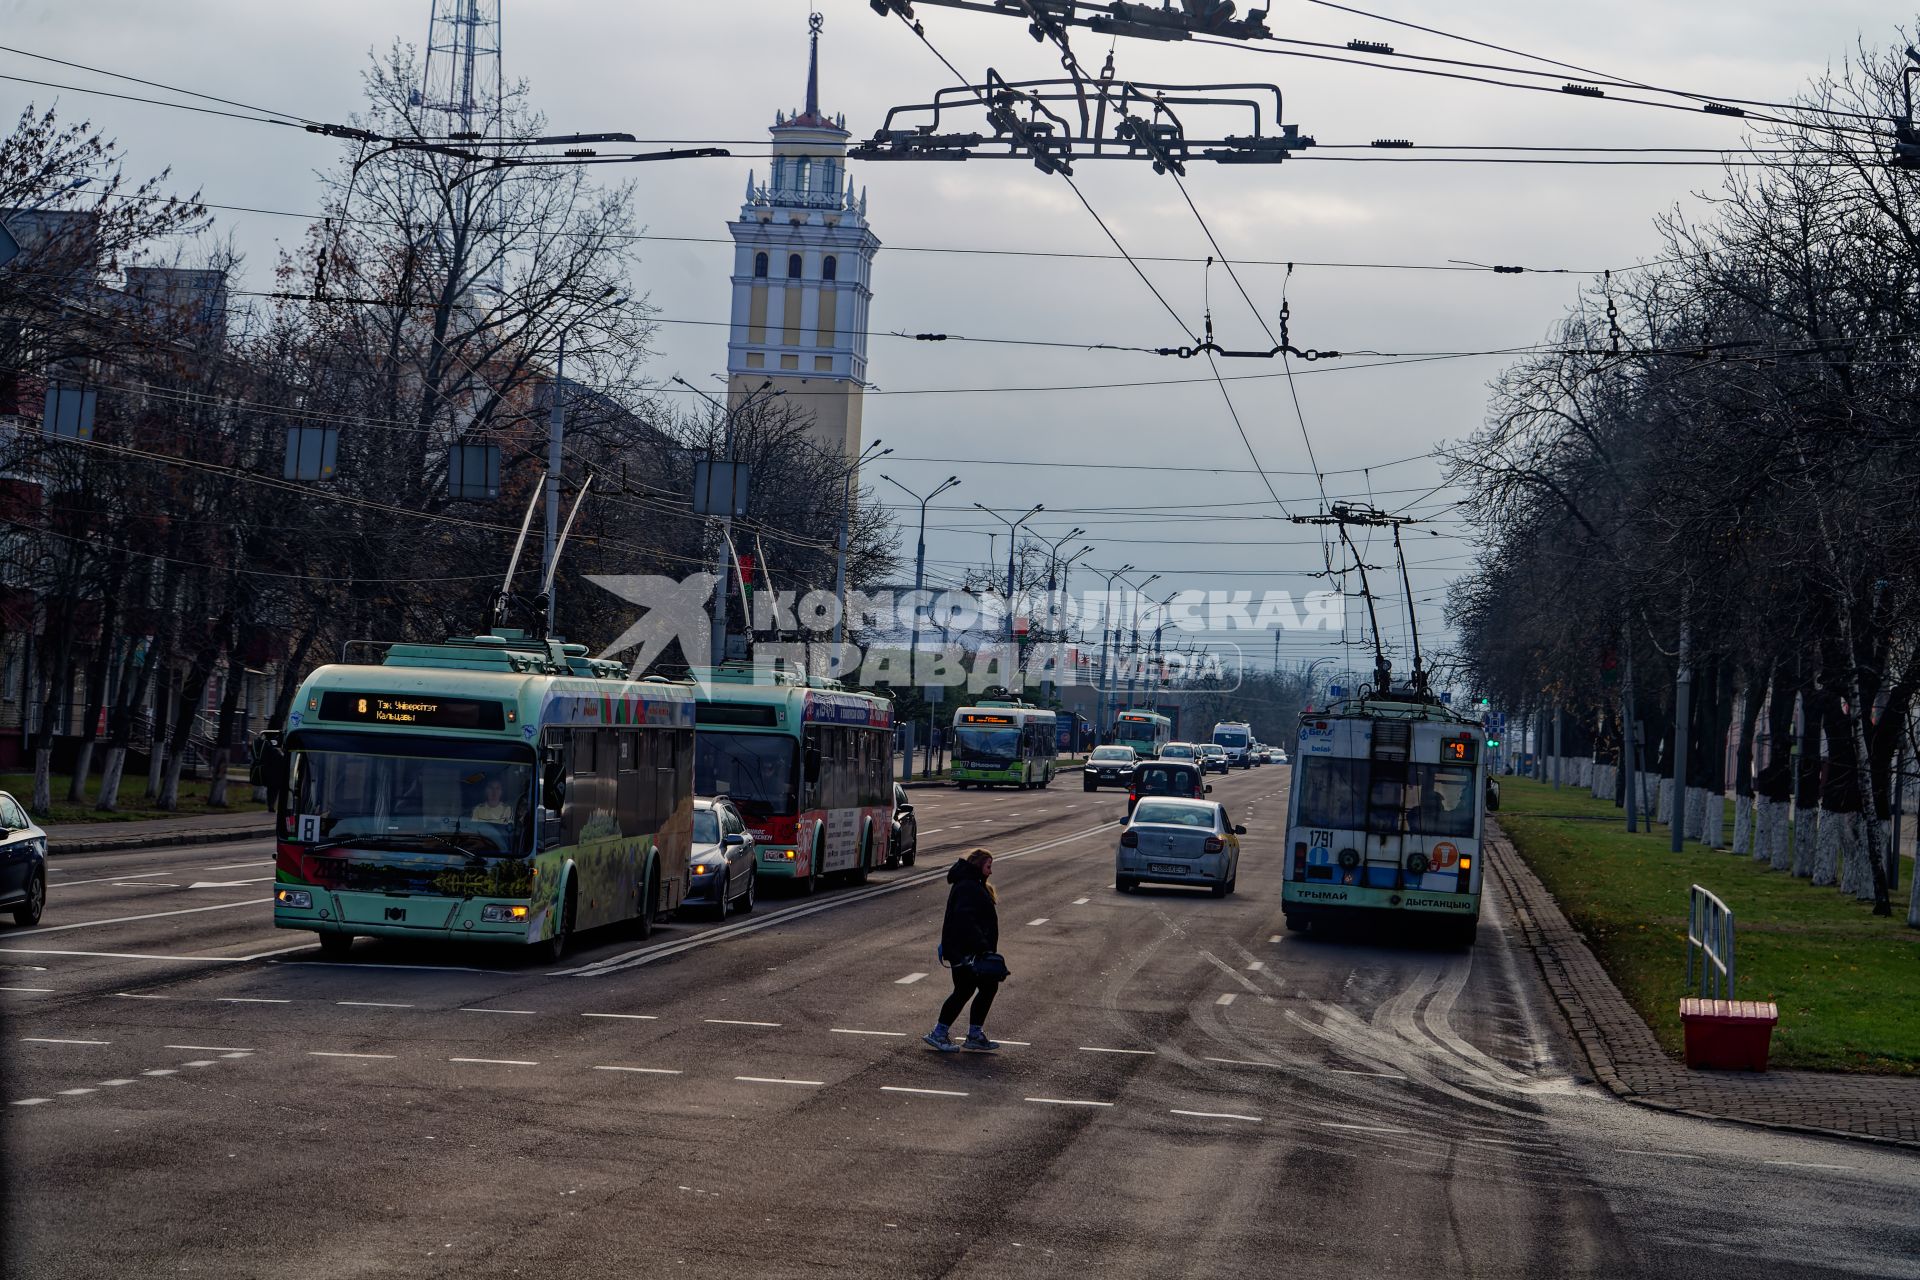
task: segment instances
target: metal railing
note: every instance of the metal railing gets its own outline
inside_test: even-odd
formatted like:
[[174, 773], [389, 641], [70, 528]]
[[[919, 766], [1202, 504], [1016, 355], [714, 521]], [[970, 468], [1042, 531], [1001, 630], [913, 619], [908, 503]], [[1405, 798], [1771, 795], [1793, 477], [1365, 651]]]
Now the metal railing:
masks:
[[[1687, 987], [1702, 998], [1730, 1000], [1734, 998], [1735, 968], [1734, 940], [1735, 932], [1734, 913], [1716, 896], [1696, 883], [1690, 889], [1687, 935]], [[1695, 981], [1696, 951], [1699, 955], [1699, 977], [1697, 987]]]

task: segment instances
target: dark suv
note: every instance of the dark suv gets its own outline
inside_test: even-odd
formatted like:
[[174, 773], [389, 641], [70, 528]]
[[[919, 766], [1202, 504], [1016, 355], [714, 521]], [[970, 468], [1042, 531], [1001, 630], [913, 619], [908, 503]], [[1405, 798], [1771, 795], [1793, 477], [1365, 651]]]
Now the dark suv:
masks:
[[1134, 769], [1130, 784], [1127, 811], [1130, 816], [1136, 803], [1142, 796], [1163, 795], [1198, 799], [1211, 792], [1211, 785], [1206, 782], [1197, 762], [1153, 760], [1143, 762]]

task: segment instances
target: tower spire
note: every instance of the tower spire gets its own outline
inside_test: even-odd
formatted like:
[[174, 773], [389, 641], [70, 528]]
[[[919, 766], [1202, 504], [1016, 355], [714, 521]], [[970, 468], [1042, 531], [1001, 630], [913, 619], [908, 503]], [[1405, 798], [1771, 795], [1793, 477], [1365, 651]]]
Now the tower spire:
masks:
[[809, 22], [811, 37], [811, 46], [806, 98], [805, 115], [815, 119], [819, 118], [818, 71], [818, 52], [820, 35], [824, 24], [824, 17], [819, 11], [810, 13]]

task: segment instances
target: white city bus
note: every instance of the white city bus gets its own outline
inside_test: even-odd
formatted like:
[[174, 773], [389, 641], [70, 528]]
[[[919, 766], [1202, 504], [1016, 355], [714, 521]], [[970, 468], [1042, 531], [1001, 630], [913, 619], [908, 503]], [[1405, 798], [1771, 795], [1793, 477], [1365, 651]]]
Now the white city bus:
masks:
[[1481, 842], [1484, 823], [1484, 735], [1481, 726], [1433, 699], [1395, 691], [1337, 702], [1323, 713], [1303, 713], [1294, 758], [1282, 900], [1287, 929], [1299, 931], [1325, 919], [1393, 913], [1446, 920], [1456, 942], [1470, 946], [1476, 933], [1482, 890]]

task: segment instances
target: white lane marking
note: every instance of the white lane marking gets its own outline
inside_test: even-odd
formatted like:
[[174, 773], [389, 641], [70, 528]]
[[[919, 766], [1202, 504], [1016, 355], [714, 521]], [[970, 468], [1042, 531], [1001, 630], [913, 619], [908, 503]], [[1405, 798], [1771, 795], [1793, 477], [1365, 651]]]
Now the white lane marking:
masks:
[[1364, 1077], [1406, 1080], [1407, 1076], [1402, 1074], [1387, 1072], [1381, 1072], [1345, 1069], [1330, 1069], [1329, 1073]]
[[943, 1090], [897, 1086], [882, 1086], [881, 1091], [885, 1092], [924, 1096], [951, 1097], [969, 1097], [969, 1093], [962, 1091]]
[[533, 1010], [484, 1007], [464, 1007], [460, 1012], [475, 1013], [507, 1014], [514, 1015], [532, 1015], [537, 1012]]
[[138, 888], [165, 887], [172, 888], [182, 887], [178, 884], [170, 882], [143, 882], [113, 881], [114, 887]]
[[231, 1003], [284, 1004], [292, 1003], [291, 998], [265, 998], [243, 997], [219, 997], [216, 1002]]
[[177, 1069], [154, 1069], [141, 1072], [143, 1076], [158, 1077], [168, 1076], [178, 1073]]
[[256, 899], [116, 918], [84, 921], [52, 926], [38, 926], [9, 934], [10, 938], [22, 938], [48, 933], [88, 927], [129, 923], [161, 918], [242, 907], [266, 905], [272, 902], [271, 898]]
[[[302, 967], [335, 967], [364, 970], [369, 969], [399, 970], [441, 973], [463, 972], [476, 973], [495, 973], [499, 971], [476, 967], [460, 966], [348, 961], [317, 961], [301, 961]], [[285, 954], [294, 951], [314, 951], [314, 944], [301, 944], [273, 952], [261, 953], [255, 956], [239, 957], [241, 961]]]
[[917, 834], [926, 835], [939, 834], [947, 828], [934, 828], [918, 832]]
[[1090, 902], [1090, 898], [1086, 897], [1081, 897], [1074, 900], [1073, 905], [1085, 905]]
[[1387, 1126], [1373, 1126], [1345, 1123], [1323, 1121], [1318, 1123], [1323, 1127], [1354, 1131], [1381, 1133], [1404, 1133], [1409, 1131], [1404, 1128]]
[[899, 979], [895, 980], [897, 985], [908, 985], [919, 981], [928, 976], [925, 972], [911, 972]]
[[308, 1051], [308, 1056], [317, 1056], [333, 1058], [392, 1060], [397, 1055], [328, 1051]]
[[596, 1070], [644, 1074], [667, 1075], [677, 1075], [684, 1074], [682, 1070], [644, 1067], [612, 1065], [596, 1065], [592, 1069]]
[[[270, 958], [292, 953], [291, 952], [312, 950], [311, 944], [301, 943], [285, 947], [263, 952], [232, 958], [237, 961], [250, 961]], [[363, 967], [376, 967], [368, 965]]]
[[163, 1046], [168, 1049], [188, 1051], [226, 1053], [250, 1053], [254, 1050], [239, 1047], [227, 1046], [208, 1046], [177, 1044], [170, 1044]]
[[[654, 944], [575, 968], [548, 971], [545, 976], [601, 977], [617, 971], [645, 965], [697, 948], [781, 925], [825, 911], [835, 910], [863, 903], [877, 897], [945, 881], [945, 871], [929, 870], [855, 893], [836, 895], [808, 906], [797, 907], [757, 917], [753, 922], [712, 928], [687, 939], [661, 944]], [[1038, 853], [1117, 829], [1119, 822], [1106, 822], [1037, 844], [996, 854], [997, 863]]]
[[1121, 1048], [1109, 1048], [1089, 1046], [1079, 1046], [1080, 1051], [1111, 1054], [1146, 1056], [1155, 1056], [1156, 1051]]
[[130, 1078], [114, 1078], [99, 1082], [101, 1087], [116, 1087], [130, 1085], [137, 1082]]
[[1763, 1162], [1770, 1165], [1821, 1170], [1841, 1171], [1853, 1169], [1857, 1166], [1839, 1164], [1815, 1163], [1786, 1160], [1767, 1160]]
[[647, 1015], [624, 1013], [609, 1013], [587, 1012], [580, 1015], [583, 1017], [628, 1020], [658, 1020], [658, 1015]]
[[173, 999], [169, 996], [156, 994], [117, 992], [114, 996], [121, 998], [144, 1000], [159, 1000], [163, 1001]]
[[531, 1066], [539, 1065], [537, 1061], [523, 1060], [498, 1060], [462, 1057], [448, 1058], [448, 1062], [490, 1065], [508, 1065]]
[[1213, 1113], [1176, 1109], [1172, 1109], [1169, 1114], [1199, 1118], [1218, 1119], [1244, 1121], [1257, 1123], [1261, 1122], [1262, 1117], [1232, 1113]]
[[55, 989], [49, 988], [13, 986], [0, 987], [0, 991], [7, 991], [21, 993], [52, 993]]
[[187, 887], [194, 890], [243, 887], [247, 885], [271, 882], [276, 877], [262, 877], [256, 878], [222, 881], [198, 881], [191, 883]]
[[154, 878], [170, 872], [164, 871], [105, 877], [84, 880], [70, 881], [64, 880], [57, 882], [59, 888], [63, 889], [98, 883], [108, 883], [122, 881]]
[[242, 1059], [253, 1055], [254, 1051], [250, 1050], [238, 1050], [230, 1052], [223, 1053], [219, 1056], [224, 1059]]
[[1041, 1097], [1028, 1097], [1023, 1100], [1030, 1103], [1050, 1105], [1072, 1106], [1105, 1108], [1113, 1106], [1111, 1102], [1087, 1100], [1061, 1099]]
[[1223, 1006], [1231, 1005], [1237, 997], [1237, 993], [1224, 993], [1216, 999], [1216, 1005]]
[[195, 1060], [185, 1062], [181, 1064], [185, 1068], [196, 1068], [209, 1067], [218, 1064], [212, 1060]]
[[337, 1006], [356, 1007], [409, 1009], [415, 1007], [411, 1004], [403, 1003], [348, 1001], [336, 1001]]
[[830, 1028], [831, 1033], [879, 1037], [899, 1037], [904, 1038], [909, 1033], [893, 1031], [883, 1031], [837, 1028]]
[[24, 1107], [42, 1105], [51, 1101], [51, 1099], [45, 1098], [26, 1098], [13, 1101], [10, 1105]]
[[91, 958], [107, 958], [167, 962], [171, 963], [186, 962], [234, 963], [257, 957], [237, 957], [186, 955], [165, 955], [141, 953], [114, 953], [90, 951], [0, 947], [0, 954], [44, 955]]
[[77, 1096], [89, 1094], [98, 1090], [93, 1087], [79, 1087], [58, 1091], [59, 1096]]
[[1043, 925], [1048, 922], [1049, 918], [1043, 917], [1032, 920], [1028, 922], [1028, 927]]
[[812, 1080], [737, 1076], [733, 1078], [738, 1082], [819, 1087], [824, 1085], [824, 1081]]
[[90, 1046], [107, 1046], [112, 1042], [101, 1040], [63, 1039], [57, 1038], [34, 1037], [21, 1037], [22, 1042]]
[[1032, 1047], [1030, 1042], [1011, 1040], [1002, 1040], [997, 1042], [1004, 1046]]
[[250, 868], [275, 865], [272, 859], [264, 861], [253, 861], [207, 866], [200, 869], [212, 871]]
[[1282, 941], [1283, 934], [1274, 934], [1269, 937], [1268, 942], [1271, 943], [1278, 943]]
[[1686, 1153], [1657, 1151], [1638, 1149], [1614, 1149], [1617, 1154], [1633, 1154], [1663, 1158], [1689, 1160], [1704, 1160], [1703, 1156]]
[[740, 1026], [762, 1028], [779, 1028], [782, 1024], [774, 1022], [709, 1018], [703, 1020], [710, 1024]]
[[1258, 961], [1253, 961], [1246, 966], [1248, 971], [1262, 971], [1265, 967], [1264, 962]]

